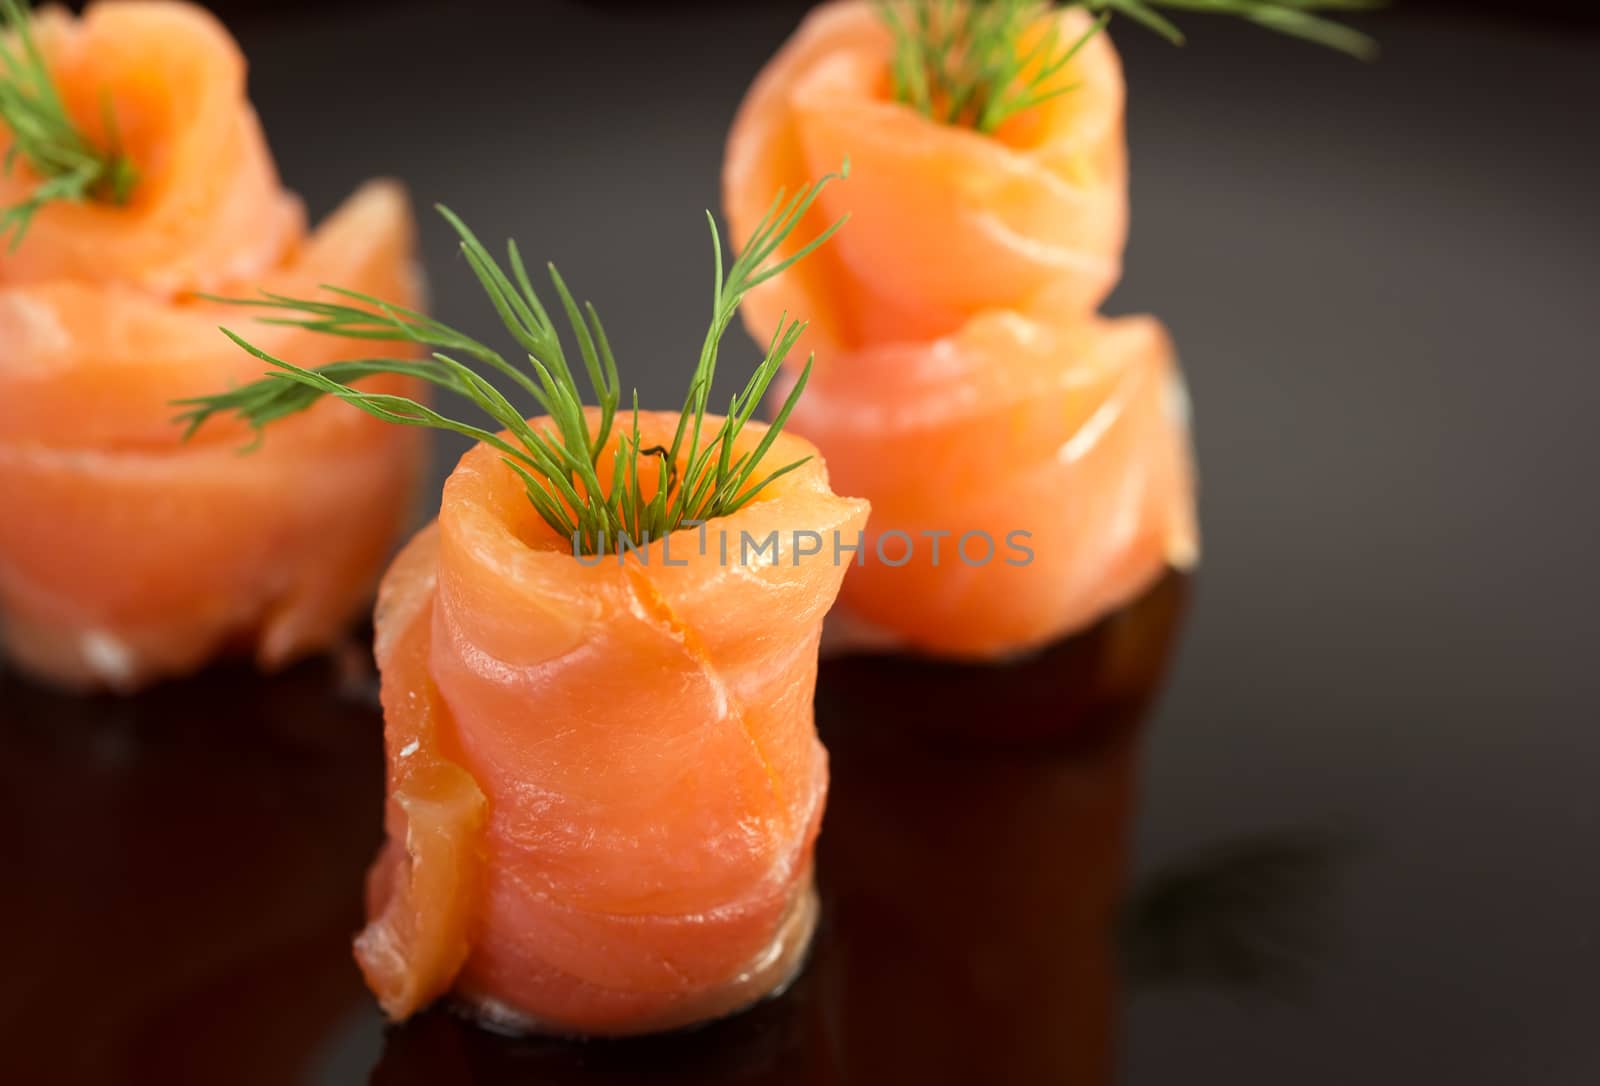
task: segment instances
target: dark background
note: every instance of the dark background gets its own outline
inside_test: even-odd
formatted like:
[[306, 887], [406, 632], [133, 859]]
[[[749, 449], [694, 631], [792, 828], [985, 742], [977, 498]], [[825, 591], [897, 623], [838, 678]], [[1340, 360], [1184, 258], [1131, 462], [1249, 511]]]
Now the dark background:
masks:
[[[1174, 331], [1194, 393], [1206, 552], [1175, 668], [1145, 737], [1135, 868], [1152, 872], [1202, 846], [1282, 830], [1328, 831], [1354, 843], [1331, 895], [1332, 949], [1285, 1000], [1209, 986], [1131, 992], [1122, 1005], [1122, 1062], [1127, 1082], [1574, 1084], [1600, 1082], [1600, 868], [1600, 686], [1594, 553], [1600, 534], [1593, 470], [1600, 462], [1600, 364], [1595, 345], [1597, 31], [1587, 3], [1411, 3], [1359, 22], [1383, 41], [1385, 56], [1370, 67], [1225, 21], [1184, 17], [1192, 41], [1181, 52], [1127, 25], [1115, 34], [1128, 66], [1134, 214], [1126, 277], [1108, 309], [1157, 313]], [[625, 372], [649, 407], [675, 404], [705, 325], [710, 265], [701, 208], [717, 208], [722, 139], [747, 81], [792, 29], [804, 4], [459, 3], [221, 4], [252, 62], [251, 87], [286, 179], [320, 216], [367, 175], [402, 176], [421, 204], [447, 202], [488, 239], [515, 234], [530, 257], [555, 259], [577, 292], [599, 304]], [[493, 319], [436, 218], [423, 216], [423, 248], [439, 317], [478, 328]], [[381, 1043], [370, 1012], [332, 1055], [330, 1068], [365, 1069]], [[728, 388], [753, 349], [727, 353]], [[442, 442], [438, 478], [460, 448]]]

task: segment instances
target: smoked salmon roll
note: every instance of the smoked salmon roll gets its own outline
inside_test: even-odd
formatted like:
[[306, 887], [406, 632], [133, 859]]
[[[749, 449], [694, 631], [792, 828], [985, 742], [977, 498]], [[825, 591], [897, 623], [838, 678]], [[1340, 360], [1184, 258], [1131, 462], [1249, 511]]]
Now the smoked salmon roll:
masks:
[[[816, 921], [811, 861], [826, 794], [827, 762], [812, 720], [821, 625], [845, 575], [840, 553], [863, 534], [869, 504], [835, 494], [813, 446], [780, 430], [806, 384], [806, 366], [770, 427], [750, 421], [805, 326], [786, 321], [725, 417], [706, 413], [720, 345], [746, 294], [825, 241], [831, 227], [788, 258], [771, 259], [826, 186], [828, 178], [775, 205], [731, 266], [716, 251], [713, 318], [680, 413], [619, 412], [618, 370], [596, 310], [578, 304], [552, 266], [559, 308], [542, 303], [514, 242], [503, 267], [456, 216], [440, 209], [461, 237], [463, 255], [526, 361], [515, 361], [470, 335], [400, 306], [369, 310], [280, 297], [274, 306], [336, 336], [380, 338], [385, 330], [438, 349], [428, 362], [382, 359], [305, 368], [234, 334], [273, 374], [250, 386], [194, 400], [189, 418], [201, 429], [214, 417], [269, 427], [333, 396], [391, 422], [442, 429], [479, 439], [445, 483], [438, 519], [404, 550], [383, 581], [375, 622], [388, 755], [387, 841], [368, 878], [369, 921], [354, 954], [387, 1015], [400, 1020], [445, 995], [499, 1028], [576, 1035], [637, 1035], [721, 1017], [782, 988], [800, 967]], [[470, 403], [500, 425], [495, 432], [405, 399], [353, 386], [374, 371], [415, 375]], [[526, 420], [488, 377], [506, 380], [548, 412]], [[550, 312], [565, 313], [583, 370], [570, 361]], [[597, 405], [585, 407], [574, 375], [585, 370]]]
[[[300, 203], [281, 183], [245, 90], [245, 61], [226, 31], [198, 6], [166, 2], [98, 4], [76, 19], [54, 9], [29, 20], [7, 0], [10, 91], [0, 115], [0, 152], [13, 156], [0, 186], [0, 437], [0, 632], [9, 657], [37, 676], [63, 684], [126, 690], [195, 670], [222, 651], [244, 650], [270, 669], [333, 643], [364, 604], [409, 515], [424, 451], [420, 436], [326, 404], [278, 427], [253, 458], [236, 455], [242, 428], [219, 425], [186, 446], [171, 402], [255, 378], [260, 370], [217, 330], [231, 310], [200, 294], [313, 293], [327, 281], [416, 306], [421, 294], [409, 200], [394, 183], [368, 184], [309, 235]], [[364, 352], [299, 327], [269, 326], [259, 333], [263, 345], [320, 363]], [[65, 198], [44, 198], [71, 179], [49, 171], [65, 152], [113, 155], [119, 171]], [[420, 387], [408, 376], [379, 376], [373, 387], [402, 393]]]
[[845, 582], [836, 647], [904, 647], [943, 656], [992, 661], [1040, 648], [1131, 601], [1171, 567], [1186, 571], [1198, 558], [1188, 400], [1168, 336], [1152, 318], [1102, 319], [1093, 314], [1118, 279], [1128, 220], [1123, 75], [1104, 27], [1117, 12], [1181, 41], [1159, 7], [1227, 13], [1362, 56], [1372, 43], [1316, 13], [1353, 7], [1338, 0], [1224, 0], [1204, 5], [1156, 0], [1081, 0], [1061, 6], [1034, 0], [835, 0], [816, 9], [757, 77], [736, 114], [724, 154], [724, 200], [737, 242], [747, 237], [773, 187], [813, 173], [816, 160], [851, 160], [853, 180], [829, 192], [813, 215], [852, 214], [852, 227], [828, 253], [751, 293], [744, 316], [758, 335], [784, 310], [811, 314], [812, 389], [789, 423], [824, 451], [842, 487], [870, 498], [877, 512], [860, 561]]
[[[369, 925], [357, 940], [357, 959], [387, 1013], [400, 1019], [449, 991], [480, 1016], [514, 1028], [589, 1035], [649, 1032], [723, 1016], [781, 987], [798, 969], [816, 919], [810, 862], [826, 793], [827, 761], [811, 720], [820, 628], [844, 573], [828, 553], [796, 554], [795, 529], [854, 536], [865, 522], [866, 503], [834, 496], [820, 461], [812, 459], [734, 515], [712, 523], [704, 552], [697, 529], [685, 529], [624, 560], [580, 558], [534, 514], [518, 478], [487, 445], [468, 453], [446, 483], [438, 524], [409, 545], [384, 582], [376, 615], [389, 764], [388, 842], [369, 879]], [[719, 539], [764, 538], [777, 531], [780, 550], [746, 566], [719, 559]], [[646, 414], [640, 430], [649, 444], [670, 442], [677, 416]], [[785, 434], [772, 453], [787, 460], [811, 454], [804, 443]], [[742, 452], [765, 431], [752, 426]]]
[[[960, 658], [992, 659], [1034, 649], [1089, 624], [1137, 595], [1170, 565], [1190, 566], [1197, 552], [1185, 398], [1167, 337], [1152, 320], [1105, 321], [1090, 315], [1117, 280], [1128, 221], [1123, 82], [1115, 50], [1085, 9], [1016, 4], [900, 6], [841, 0], [816, 10], [758, 77], [736, 117], [728, 142], [723, 191], [736, 236], [759, 216], [758, 194], [809, 169], [811, 155], [849, 155], [853, 178], [829, 194], [828, 213], [851, 213], [852, 228], [828, 254], [751, 295], [745, 314], [753, 330], [786, 308], [818, 314], [810, 346], [819, 354], [809, 393], [789, 423], [823, 449], [843, 487], [871, 498], [877, 511], [862, 553], [844, 588], [836, 646], [882, 645]], [[1010, 114], [901, 100], [903, 20], [921, 19], [931, 35], [943, 19], [966, 36], [955, 49], [972, 58], [991, 47], [1043, 59], [1060, 50], [1060, 69], [1040, 76], [1061, 88]], [[937, 95], [981, 104], [982, 97], [932, 78]], [[1015, 40], [990, 43], [1010, 17]]]

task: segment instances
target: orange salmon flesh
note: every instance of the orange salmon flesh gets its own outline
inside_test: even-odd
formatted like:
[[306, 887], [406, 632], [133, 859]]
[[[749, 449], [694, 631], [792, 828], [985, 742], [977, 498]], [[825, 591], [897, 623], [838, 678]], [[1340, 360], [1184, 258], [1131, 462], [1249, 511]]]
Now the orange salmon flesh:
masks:
[[[850, 178], [827, 189], [811, 212], [817, 229], [848, 213], [850, 220], [829, 245], [750, 295], [742, 312], [749, 332], [764, 343], [784, 313], [812, 321], [793, 363], [815, 354], [810, 385], [787, 426], [822, 449], [842, 490], [869, 498], [875, 509], [865, 561], [845, 579], [833, 645], [907, 647], [936, 655], [991, 660], [1031, 650], [1086, 626], [1140, 594], [1171, 565], [1187, 569], [1198, 556], [1187, 398], [1170, 341], [1152, 318], [1102, 319], [1093, 313], [1118, 279], [1128, 222], [1123, 75], [1107, 35], [1093, 36], [1059, 77], [1074, 89], [1009, 119], [992, 135], [940, 123], [893, 99], [890, 75], [892, 38], [875, 4], [843, 0], [817, 8], [754, 81], [729, 134], [723, 176], [724, 200], [736, 243], [746, 241], [776, 190], [796, 191], [812, 177], [850, 161]], [[1088, 13], [1071, 7], [1050, 14], [1062, 42], [1073, 42], [1091, 25]], [[975, 561], [965, 561], [955, 550], [967, 535]], [[1028, 31], [1030, 42], [1051, 25], [1043, 22]]]
[[[36, 34], [66, 103], [92, 138], [102, 138], [107, 102], [139, 177], [127, 205], [52, 203], [40, 209], [18, 248], [0, 251], [0, 516], [0, 634], [10, 655], [30, 672], [59, 683], [126, 690], [196, 669], [221, 651], [242, 647], [270, 668], [333, 643], [366, 601], [396, 538], [406, 525], [425, 449], [420, 435], [328, 402], [274, 426], [257, 453], [238, 455], [250, 436], [240, 424], [218, 420], [185, 446], [173, 400], [217, 392], [256, 379], [265, 367], [224, 338], [217, 326], [227, 324], [269, 352], [308, 367], [372, 351], [332, 337], [256, 323], [253, 312], [200, 300], [195, 291], [249, 298], [260, 288], [303, 297], [329, 281], [409, 305], [421, 304], [411, 210], [403, 190], [391, 183], [370, 183], [309, 235], [299, 200], [283, 189], [245, 89], [245, 62], [227, 32], [198, 6], [153, 2], [92, 5], [80, 20], [52, 8], [36, 18]], [[18, 202], [39, 182], [20, 160], [0, 183], [0, 207]], [[413, 381], [389, 379], [374, 386], [414, 396]], [[10, 135], [0, 126], [0, 155]]]
[[[438, 522], [413, 540], [385, 577], [376, 614], [389, 772], [386, 843], [368, 879], [369, 924], [356, 940], [356, 957], [387, 1014], [402, 1019], [445, 993], [501, 1027], [588, 1036], [649, 1032], [723, 1016], [782, 986], [799, 966], [815, 921], [810, 865], [826, 792], [827, 757], [815, 734], [812, 705], [821, 625], [844, 572], [826, 555], [803, 557], [788, 549], [750, 564], [721, 560], [713, 544], [701, 555], [694, 528], [651, 543], [646, 554], [582, 563], [532, 509], [520, 481], [493, 449], [480, 445], [465, 456], [446, 484]], [[822, 462], [815, 458], [707, 529], [716, 533], [860, 532], [868, 504], [834, 495]], [[671, 441], [677, 415], [642, 414], [644, 442]], [[782, 434], [770, 452], [775, 465], [815, 453], [805, 441]], [[752, 423], [739, 438], [736, 456], [759, 442], [764, 427]]]

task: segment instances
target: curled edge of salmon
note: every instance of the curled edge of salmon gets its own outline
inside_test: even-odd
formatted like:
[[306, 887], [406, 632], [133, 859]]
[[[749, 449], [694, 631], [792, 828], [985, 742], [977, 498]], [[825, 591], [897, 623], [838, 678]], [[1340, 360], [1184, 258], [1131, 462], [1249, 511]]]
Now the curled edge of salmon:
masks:
[[413, 772], [391, 797], [408, 824], [403, 847], [390, 839], [368, 877], [368, 899], [384, 903], [355, 939], [354, 956], [386, 1015], [401, 1021], [449, 992], [471, 949], [470, 923], [477, 901], [478, 842], [486, 819], [487, 800], [470, 774], [458, 765], [430, 758], [428, 764]]
[[378, 593], [376, 653], [381, 666], [405, 665], [419, 687], [403, 693], [404, 706], [385, 704], [386, 731], [400, 718], [408, 726], [398, 735], [389, 732], [388, 836], [367, 878], [368, 923], [354, 940], [354, 957], [386, 1015], [399, 1022], [449, 992], [470, 952], [472, 920], [479, 902], [482, 864], [481, 840], [488, 814], [487, 798], [472, 775], [440, 749], [450, 713], [426, 670], [434, 593], [437, 525], [431, 525], [415, 536], [395, 560]]

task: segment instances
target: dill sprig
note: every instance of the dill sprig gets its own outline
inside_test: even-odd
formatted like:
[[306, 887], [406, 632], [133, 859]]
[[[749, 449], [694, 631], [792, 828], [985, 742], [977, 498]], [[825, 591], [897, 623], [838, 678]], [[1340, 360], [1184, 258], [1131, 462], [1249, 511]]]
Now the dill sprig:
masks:
[[896, 99], [945, 124], [967, 126], [988, 134], [1013, 116], [1075, 89], [1075, 84], [1062, 84], [1058, 77], [1075, 56], [1117, 14], [1125, 15], [1181, 45], [1184, 34], [1158, 9], [1234, 16], [1362, 58], [1371, 58], [1377, 48], [1369, 37], [1317, 14], [1321, 11], [1360, 11], [1381, 7], [1386, 0], [1074, 0], [1097, 16], [1085, 31], [1067, 41], [1053, 21], [1026, 50], [1020, 45], [1025, 33], [1053, 9], [1047, 0], [876, 0], [877, 8], [895, 38], [891, 72]]
[[107, 101], [105, 112], [110, 147], [96, 148], [75, 125], [65, 106], [31, 31], [31, 17], [21, 0], [0, 0], [0, 125], [9, 130], [11, 141], [3, 160], [3, 172], [9, 175], [20, 158], [41, 180], [23, 201], [0, 212], [0, 238], [10, 232], [13, 251], [24, 236], [37, 210], [53, 201], [80, 202], [92, 198], [120, 205], [126, 202], [139, 177], [130, 159], [120, 151], [113, 114]]
[[[713, 314], [670, 446], [644, 447], [635, 392], [630, 427], [617, 434], [621, 390], [616, 361], [595, 307], [578, 304], [553, 263], [547, 270], [599, 409], [593, 427], [558, 328], [536, 290], [514, 240], [507, 244], [508, 273], [462, 221], [442, 205], [437, 209], [459, 236], [461, 250], [505, 327], [526, 357], [526, 367], [514, 364], [492, 346], [416, 311], [349, 289], [326, 287], [338, 300], [308, 300], [267, 293], [253, 300], [213, 299], [272, 311], [263, 321], [347, 338], [381, 341], [407, 340], [432, 349], [427, 359], [368, 358], [306, 369], [272, 356], [227, 328], [221, 329], [235, 344], [273, 368], [261, 380], [220, 394], [181, 401], [187, 438], [216, 415], [236, 415], [257, 430], [331, 395], [389, 422], [455, 432], [490, 446], [519, 477], [536, 512], [579, 554], [594, 555], [660, 538], [686, 524], [732, 514], [805, 459], [757, 474], [808, 381], [810, 359], [762, 438], [752, 449], [736, 454], [735, 445], [806, 325], [783, 316], [761, 361], [720, 422], [710, 427], [706, 416], [722, 341], [748, 292], [810, 254], [844, 224], [843, 218], [785, 258], [772, 259], [830, 181], [848, 174], [848, 162], [838, 175], [829, 175], [791, 197], [781, 191], [740, 255], [725, 269], [716, 219], [708, 212], [714, 257]], [[413, 399], [354, 388], [352, 383], [382, 373], [416, 378], [471, 402], [505, 434], [451, 418]], [[489, 380], [490, 374], [506, 378], [550, 417], [545, 426], [533, 425]], [[618, 447], [607, 478], [601, 478], [600, 458], [615, 432]]]

